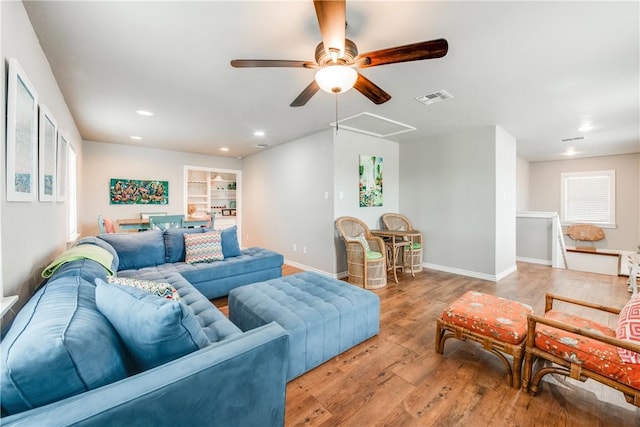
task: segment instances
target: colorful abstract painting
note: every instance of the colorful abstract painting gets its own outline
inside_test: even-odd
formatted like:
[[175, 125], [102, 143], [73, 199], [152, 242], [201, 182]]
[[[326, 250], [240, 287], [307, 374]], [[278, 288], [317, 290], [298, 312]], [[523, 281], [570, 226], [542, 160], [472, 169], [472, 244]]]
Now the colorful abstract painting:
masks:
[[150, 180], [116, 179], [110, 179], [110, 204], [142, 204], [157, 205], [168, 204], [169, 194], [169, 190], [168, 181]]
[[359, 207], [365, 207], [383, 206], [383, 158], [370, 155], [360, 155], [359, 160]]

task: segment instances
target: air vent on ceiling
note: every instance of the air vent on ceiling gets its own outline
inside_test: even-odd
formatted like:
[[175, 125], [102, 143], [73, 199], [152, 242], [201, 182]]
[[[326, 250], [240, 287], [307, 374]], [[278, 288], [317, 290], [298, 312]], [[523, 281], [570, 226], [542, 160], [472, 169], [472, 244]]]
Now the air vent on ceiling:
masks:
[[569, 142], [582, 140], [586, 139], [582, 136], [577, 136], [579, 137], [566, 138], [561, 140], [561, 142]]
[[453, 95], [444, 90], [442, 90], [414, 98], [423, 104], [428, 105], [441, 101], [448, 99], [453, 98]]
[[[402, 123], [366, 112], [361, 113], [338, 121], [339, 128], [383, 138], [399, 134], [416, 130], [416, 128]], [[336, 122], [333, 122], [328, 125], [335, 128]]]
[[268, 147], [271, 144], [265, 143], [259, 143], [255, 145], [256, 147], [261, 148], [263, 149]]

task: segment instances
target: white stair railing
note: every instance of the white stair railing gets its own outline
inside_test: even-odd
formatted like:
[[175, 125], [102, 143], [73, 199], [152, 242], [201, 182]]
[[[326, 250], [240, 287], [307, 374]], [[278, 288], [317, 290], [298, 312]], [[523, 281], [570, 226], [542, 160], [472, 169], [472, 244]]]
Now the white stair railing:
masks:
[[558, 214], [554, 214], [552, 222], [552, 238], [554, 243], [552, 245], [552, 268], [567, 268], [568, 263], [567, 262], [566, 248], [562, 228]]

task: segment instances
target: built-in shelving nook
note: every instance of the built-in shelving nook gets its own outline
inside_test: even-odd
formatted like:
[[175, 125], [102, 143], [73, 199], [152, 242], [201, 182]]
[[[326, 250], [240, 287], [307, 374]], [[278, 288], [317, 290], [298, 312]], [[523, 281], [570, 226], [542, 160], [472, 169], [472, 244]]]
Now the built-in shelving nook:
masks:
[[242, 172], [238, 170], [223, 169], [193, 166], [184, 166], [184, 213], [189, 216], [196, 217], [205, 217], [214, 214], [214, 229], [224, 229], [236, 225], [238, 226], [238, 235], [241, 236], [241, 192]]

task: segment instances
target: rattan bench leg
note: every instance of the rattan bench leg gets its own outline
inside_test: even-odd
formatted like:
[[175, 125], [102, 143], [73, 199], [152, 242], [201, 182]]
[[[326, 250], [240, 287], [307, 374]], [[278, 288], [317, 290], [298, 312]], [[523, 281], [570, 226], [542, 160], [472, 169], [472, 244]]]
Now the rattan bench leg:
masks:
[[[435, 349], [438, 354], [444, 354], [444, 346], [447, 339], [451, 338], [455, 338], [463, 341], [467, 339], [480, 343], [484, 350], [496, 355], [503, 363], [507, 374], [507, 383], [514, 388], [519, 389], [521, 385], [523, 359], [524, 351], [524, 339], [520, 345], [514, 345], [506, 343], [490, 338], [480, 336], [468, 330], [461, 327], [448, 324], [437, 318]], [[505, 354], [507, 354], [513, 357], [513, 362], [509, 361]]]

